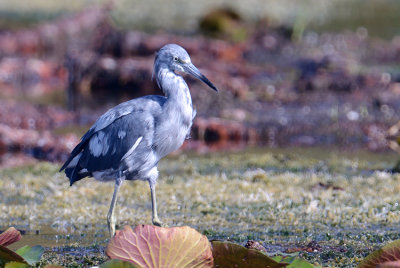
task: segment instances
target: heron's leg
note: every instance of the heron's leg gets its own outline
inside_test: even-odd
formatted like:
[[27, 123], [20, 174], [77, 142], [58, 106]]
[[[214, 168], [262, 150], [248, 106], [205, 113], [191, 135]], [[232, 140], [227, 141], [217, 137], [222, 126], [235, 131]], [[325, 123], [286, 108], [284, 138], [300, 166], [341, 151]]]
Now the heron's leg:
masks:
[[159, 218], [158, 219], [157, 210], [156, 196], [155, 189], [155, 181], [149, 180], [151, 194], [152, 206], [152, 221], [153, 225], [160, 226], [164, 225], [163, 224]]
[[108, 214], [107, 215], [107, 219], [108, 227], [111, 238], [115, 235], [115, 227], [116, 221], [114, 213], [114, 209], [116, 204], [117, 198], [118, 193], [123, 181], [124, 180], [120, 177], [115, 180], [115, 187], [111, 203]]

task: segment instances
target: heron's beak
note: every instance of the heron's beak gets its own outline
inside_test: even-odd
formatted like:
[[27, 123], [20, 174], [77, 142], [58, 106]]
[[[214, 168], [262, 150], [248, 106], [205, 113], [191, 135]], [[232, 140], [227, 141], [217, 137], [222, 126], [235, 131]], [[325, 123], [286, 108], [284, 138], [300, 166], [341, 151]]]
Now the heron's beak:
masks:
[[185, 72], [186, 72], [191, 75], [200, 80], [217, 92], [218, 92], [218, 90], [213, 84], [213, 83], [208, 80], [193, 64], [189, 62], [183, 65]]

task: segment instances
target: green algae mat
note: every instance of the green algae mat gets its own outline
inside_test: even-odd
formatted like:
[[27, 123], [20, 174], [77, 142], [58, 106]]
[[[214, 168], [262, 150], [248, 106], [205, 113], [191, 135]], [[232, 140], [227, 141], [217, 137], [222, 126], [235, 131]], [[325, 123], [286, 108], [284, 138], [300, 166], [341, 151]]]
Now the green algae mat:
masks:
[[[343, 152], [320, 148], [316, 149], [286, 149], [200, 155], [182, 154], [160, 161], [160, 176], [157, 187], [160, 219], [170, 226], [191, 226], [211, 239], [219, 239], [244, 245], [250, 240], [259, 242], [269, 254], [293, 254], [314, 264], [332, 267], [354, 267], [368, 254], [400, 237], [400, 175], [389, 171], [400, 157], [392, 153]], [[58, 173], [59, 165], [47, 163], [39, 163], [32, 166], [0, 170], [0, 231], [12, 225], [22, 231], [23, 237], [13, 248], [19, 248], [24, 245], [41, 245], [46, 249], [39, 266], [48, 263], [80, 267], [100, 264], [108, 259], [103, 251], [108, 242], [106, 216], [113, 190], [113, 183], [101, 183], [91, 179], [85, 179], [70, 187], [67, 179], [63, 173]], [[149, 187], [145, 181], [124, 182], [120, 194], [116, 210], [119, 228], [125, 225], [151, 224], [151, 207]]]

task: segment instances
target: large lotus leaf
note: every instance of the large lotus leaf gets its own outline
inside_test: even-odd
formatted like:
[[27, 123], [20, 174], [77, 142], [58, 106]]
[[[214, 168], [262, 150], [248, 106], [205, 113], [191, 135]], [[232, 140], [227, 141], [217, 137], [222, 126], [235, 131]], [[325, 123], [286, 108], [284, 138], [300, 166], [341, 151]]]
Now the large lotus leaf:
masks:
[[28, 246], [25, 246], [17, 250], [16, 253], [18, 254], [25, 259], [26, 262], [30, 265], [32, 265], [38, 262], [39, 262], [41, 257], [44, 252], [44, 248], [42, 246], [38, 245], [32, 247]]
[[282, 263], [286, 263], [289, 264], [285, 267], [288, 268], [313, 268], [317, 267], [313, 265], [305, 260], [300, 259], [293, 256], [274, 256], [276, 257], [272, 257], [272, 259], [278, 262]]
[[7, 246], [11, 244], [20, 240], [21, 239], [21, 235], [20, 232], [13, 227], [11, 227], [7, 229], [7, 230], [0, 234], [0, 245], [5, 246]]
[[100, 265], [100, 268], [142, 268], [140, 267], [135, 265], [129, 262], [121, 260], [116, 259], [112, 259]]
[[5, 264], [4, 268], [28, 268], [29, 266], [29, 265], [24, 263], [18, 262], [9, 262]]
[[149, 225], [138, 225], [133, 232], [130, 226], [125, 226], [122, 231], [117, 231], [115, 237], [112, 238], [107, 248], [106, 253], [110, 258], [124, 260], [128, 261], [142, 267], [168, 267], [172, 268], [175, 267], [179, 268], [188, 267], [213, 267], [213, 261], [211, 247], [209, 242], [206, 236], [202, 235], [192, 228], [186, 226], [182, 227], [166, 228]]
[[245, 247], [230, 242], [212, 241], [212, 249], [214, 260], [215, 267], [223, 268], [238, 267], [265, 267], [274, 268], [285, 267], [289, 264], [285, 263], [279, 263], [257, 250], [245, 248]]
[[[357, 267], [360, 268], [367, 268], [382, 267], [378, 265], [381, 265], [386, 262], [400, 261], [400, 240], [395, 240], [397, 241], [392, 242], [380, 249], [373, 252], [366, 257]], [[390, 267], [392, 266], [387, 266]]]
[[5, 247], [0, 245], [0, 264], [14, 261], [18, 262], [27, 263], [24, 259], [24, 258], [19, 255], [13, 251]]
[[400, 268], [400, 260], [396, 261], [385, 262], [383, 263], [378, 265], [377, 267], [380, 268]]

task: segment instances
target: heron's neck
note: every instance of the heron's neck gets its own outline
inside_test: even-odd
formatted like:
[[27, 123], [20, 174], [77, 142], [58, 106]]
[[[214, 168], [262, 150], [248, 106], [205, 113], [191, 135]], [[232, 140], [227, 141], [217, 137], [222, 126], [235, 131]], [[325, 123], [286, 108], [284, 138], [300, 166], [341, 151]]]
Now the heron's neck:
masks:
[[162, 90], [169, 101], [173, 101], [183, 105], [192, 107], [192, 102], [190, 92], [188, 87], [182, 76], [176, 74], [172, 71], [167, 68], [160, 68], [157, 73], [157, 82], [159, 86]]

